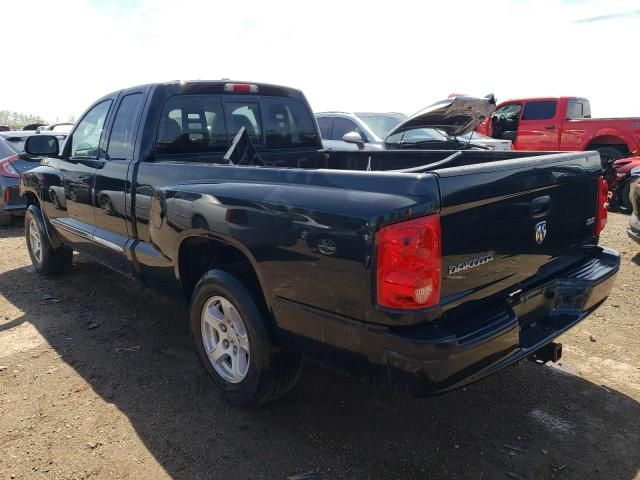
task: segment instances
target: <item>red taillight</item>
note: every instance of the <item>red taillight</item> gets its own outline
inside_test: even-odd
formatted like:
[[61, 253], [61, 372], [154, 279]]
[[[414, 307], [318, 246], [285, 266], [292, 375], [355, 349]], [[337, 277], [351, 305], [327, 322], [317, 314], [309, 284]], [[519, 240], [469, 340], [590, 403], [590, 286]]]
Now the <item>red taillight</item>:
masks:
[[19, 173], [11, 164], [11, 162], [19, 159], [19, 156], [15, 155], [14, 156], [8, 157], [0, 161], [0, 176], [15, 178], [19, 177]]
[[253, 84], [239, 83], [228, 83], [224, 85], [224, 91], [228, 92], [239, 93], [258, 93], [258, 86]]
[[377, 304], [383, 307], [399, 309], [421, 309], [436, 305], [440, 302], [442, 258], [440, 216], [435, 214], [382, 227], [378, 234], [377, 247]]
[[603, 177], [599, 177], [597, 187], [597, 209], [595, 227], [595, 235], [598, 236], [604, 230], [607, 220], [608, 213], [607, 209], [608, 205], [608, 183]]

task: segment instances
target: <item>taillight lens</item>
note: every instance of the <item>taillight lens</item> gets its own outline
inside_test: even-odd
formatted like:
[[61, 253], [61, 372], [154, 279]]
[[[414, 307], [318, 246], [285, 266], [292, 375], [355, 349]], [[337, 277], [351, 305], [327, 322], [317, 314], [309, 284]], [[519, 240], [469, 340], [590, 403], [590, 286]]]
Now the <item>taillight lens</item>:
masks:
[[384, 227], [379, 231], [377, 245], [377, 304], [383, 307], [398, 309], [421, 309], [436, 305], [440, 302], [442, 261], [440, 216], [436, 214], [401, 222]]
[[15, 178], [19, 177], [19, 172], [11, 165], [11, 161], [14, 161], [20, 158], [16, 155], [0, 160], [0, 176]]
[[599, 177], [598, 180], [597, 205], [597, 209], [595, 227], [595, 235], [599, 235], [604, 229], [607, 221], [608, 211], [607, 209], [608, 205], [608, 183], [603, 177]]

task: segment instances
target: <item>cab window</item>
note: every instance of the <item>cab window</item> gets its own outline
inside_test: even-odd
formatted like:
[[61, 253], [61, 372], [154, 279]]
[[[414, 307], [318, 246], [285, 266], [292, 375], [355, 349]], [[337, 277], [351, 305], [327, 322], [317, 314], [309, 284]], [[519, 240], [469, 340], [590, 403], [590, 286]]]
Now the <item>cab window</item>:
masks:
[[569, 99], [567, 107], [567, 119], [574, 119], [591, 118], [590, 104], [587, 100], [575, 99]]
[[547, 120], [555, 117], [557, 101], [554, 100], [550, 101], [533, 101], [526, 103], [521, 120]]
[[321, 117], [316, 119], [320, 130], [321, 136], [322, 138], [327, 139], [328, 139], [330, 135], [331, 119], [330, 117]]
[[333, 128], [331, 139], [336, 140], [342, 140], [344, 135], [354, 131], [360, 134], [361, 138], [366, 142], [368, 141], [367, 137], [363, 130], [356, 125], [356, 123], [348, 119], [340, 118], [335, 118]]
[[99, 149], [100, 141], [104, 127], [105, 120], [112, 102], [111, 100], [105, 100], [92, 108], [83, 118], [79, 123], [72, 136], [71, 149], [71, 156], [78, 158], [98, 158], [100, 151]]
[[253, 143], [262, 144], [262, 126], [260, 122], [260, 116], [258, 104], [254, 102], [230, 102], [225, 104], [226, 119], [228, 126], [229, 136], [232, 140], [243, 126], [246, 131]]
[[206, 95], [179, 95], [168, 98], [161, 114], [156, 143], [156, 155], [162, 156], [167, 155], [224, 152], [228, 143], [222, 103], [219, 97]]
[[313, 147], [317, 146], [317, 133], [313, 118], [307, 107], [298, 100], [286, 98], [263, 98], [261, 102], [264, 124], [266, 143], [267, 148], [275, 148], [279, 149]]
[[133, 153], [134, 130], [136, 126], [136, 121], [140, 112], [142, 104], [142, 93], [136, 93], [134, 94], [126, 95], [122, 100], [118, 108], [112, 128], [107, 151], [109, 159], [130, 159]]

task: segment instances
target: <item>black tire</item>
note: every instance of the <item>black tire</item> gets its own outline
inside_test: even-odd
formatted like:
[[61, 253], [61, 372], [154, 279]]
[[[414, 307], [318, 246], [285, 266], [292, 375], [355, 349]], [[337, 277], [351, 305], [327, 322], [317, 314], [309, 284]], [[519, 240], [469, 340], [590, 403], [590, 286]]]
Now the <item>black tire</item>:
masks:
[[[25, 234], [27, 246], [33, 267], [38, 273], [49, 276], [59, 275], [67, 272], [71, 270], [73, 257], [73, 250], [63, 246], [56, 248], [50, 243], [49, 238], [45, 229], [41, 212], [38, 206], [32, 205], [27, 210], [25, 217]], [[33, 249], [32, 243], [30, 240], [32, 228], [36, 228], [40, 241], [40, 247], [41, 251], [39, 255]]]
[[9, 214], [4, 213], [0, 213], [0, 226], [7, 226], [11, 225], [13, 217]]
[[624, 186], [622, 190], [622, 196], [620, 204], [626, 211], [630, 212], [634, 209], [631, 201], [630, 194], [631, 181], [629, 179]]
[[607, 175], [613, 168], [613, 163], [619, 159], [624, 158], [624, 153], [616, 147], [603, 147], [599, 147], [594, 149], [600, 153], [601, 161], [602, 166], [605, 173], [605, 178]]
[[[193, 294], [190, 313], [192, 334], [199, 357], [208, 374], [230, 403], [242, 407], [249, 407], [264, 404], [287, 393], [298, 381], [302, 367], [302, 359], [297, 355], [279, 348], [273, 343], [267, 329], [267, 313], [260, 301], [256, 301], [250, 291], [234, 275], [222, 270], [210, 270], [204, 274], [196, 286]], [[202, 312], [208, 300], [215, 296], [224, 297], [236, 308], [246, 328], [250, 352], [250, 358], [246, 374], [242, 380], [237, 383], [232, 383], [224, 379], [213, 367], [205, 350], [202, 332]]]

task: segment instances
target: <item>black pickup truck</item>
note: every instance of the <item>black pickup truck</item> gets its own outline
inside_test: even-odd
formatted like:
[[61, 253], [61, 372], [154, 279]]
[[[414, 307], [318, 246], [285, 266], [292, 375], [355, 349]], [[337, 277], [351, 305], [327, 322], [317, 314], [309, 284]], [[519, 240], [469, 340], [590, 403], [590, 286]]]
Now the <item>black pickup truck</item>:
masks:
[[[597, 245], [606, 220], [607, 191], [597, 152], [560, 153], [466, 150], [324, 151], [311, 109], [299, 90], [264, 84], [198, 81], [155, 84], [125, 89], [101, 98], [82, 115], [59, 153], [56, 137], [41, 135], [28, 138], [26, 151], [45, 157], [40, 166], [21, 175], [21, 194], [27, 199], [26, 240], [35, 270], [47, 276], [69, 271], [74, 250], [161, 291], [186, 297], [191, 303], [191, 325], [197, 351], [210, 376], [232, 403], [245, 406], [264, 403], [288, 391], [298, 378], [304, 358], [365, 380], [393, 386], [397, 391], [419, 396], [445, 392], [483, 377], [527, 356], [543, 362], [557, 359], [562, 351], [552, 340], [593, 312], [607, 297], [620, 264], [618, 253]], [[461, 108], [444, 116], [449, 124], [469, 122], [463, 102]]]

